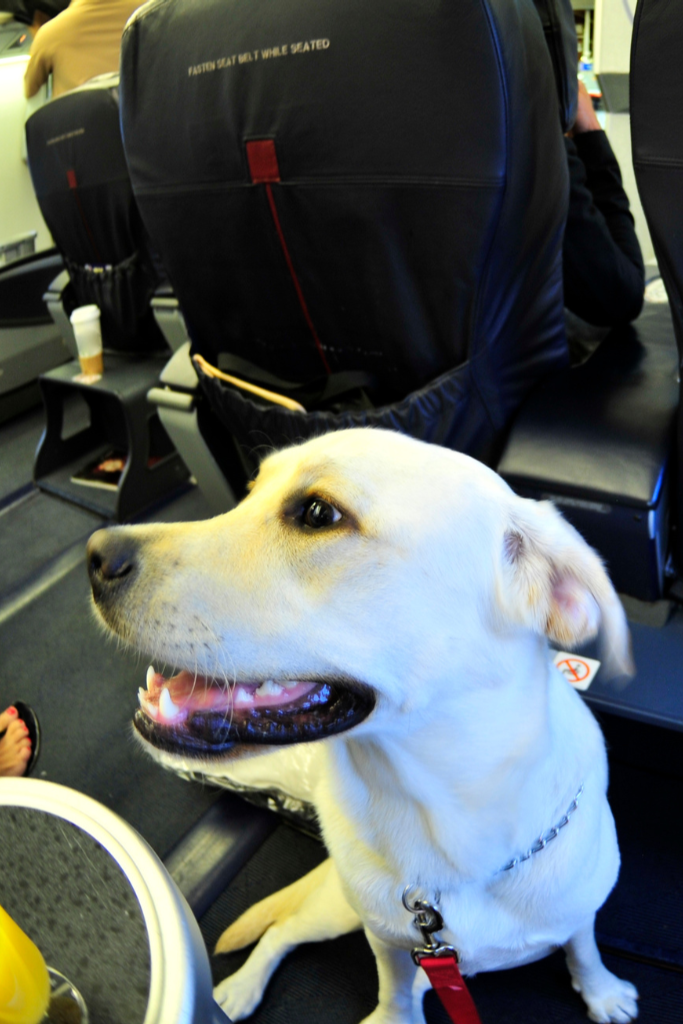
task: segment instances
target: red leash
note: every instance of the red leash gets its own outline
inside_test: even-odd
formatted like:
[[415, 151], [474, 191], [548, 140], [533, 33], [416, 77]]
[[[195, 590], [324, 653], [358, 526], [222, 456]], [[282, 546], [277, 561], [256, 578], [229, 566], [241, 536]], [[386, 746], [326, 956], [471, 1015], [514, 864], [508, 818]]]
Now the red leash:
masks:
[[451, 956], [424, 956], [419, 959], [419, 964], [426, 972], [430, 982], [451, 1020], [455, 1024], [482, 1024], [472, 998], [460, 973], [456, 957]]
[[459, 957], [455, 948], [434, 940], [434, 933], [443, 929], [444, 925], [442, 917], [436, 907], [422, 899], [409, 900], [411, 886], [407, 886], [403, 894], [403, 904], [409, 912], [414, 914], [414, 923], [421, 933], [424, 945], [413, 949], [411, 953], [414, 962], [424, 970], [453, 1024], [482, 1024], [472, 998], [460, 973], [458, 965]]

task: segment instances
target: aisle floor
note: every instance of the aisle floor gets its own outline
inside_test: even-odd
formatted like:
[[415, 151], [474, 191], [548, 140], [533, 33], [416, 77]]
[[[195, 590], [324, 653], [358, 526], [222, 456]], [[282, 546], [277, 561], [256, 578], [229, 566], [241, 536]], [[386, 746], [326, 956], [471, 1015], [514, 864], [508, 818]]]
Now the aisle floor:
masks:
[[[0, 426], [0, 651], [0, 703], [4, 706], [22, 699], [34, 707], [42, 725], [43, 745], [34, 776], [71, 786], [101, 801], [129, 821], [163, 858], [220, 794], [217, 790], [186, 782], [160, 768], [133, 742], [131, 719], [137, 705], [137, 688], [144, 683], [146, 663], [108, 638], [94, 617], [85, 563], [85, 546], [89, 535], [104, 524], [100, 517], [31, 487], [32, 456], [42, 431], [43, 413], [39, 409]], [[211, 513], [196, 486], [153, 510], [147, 519], [168, 521], [206, 519]]]

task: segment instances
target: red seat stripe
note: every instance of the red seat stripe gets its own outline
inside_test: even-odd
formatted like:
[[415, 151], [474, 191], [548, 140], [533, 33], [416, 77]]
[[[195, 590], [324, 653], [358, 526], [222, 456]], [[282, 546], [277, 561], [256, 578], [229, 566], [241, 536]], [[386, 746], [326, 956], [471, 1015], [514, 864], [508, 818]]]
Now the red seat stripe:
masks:
[[321, 359], [327, 373], [331, 374], [331, 369], [309, 312], [286, 242], [278, 214], [271, 185], [281, 181], [274, 139], [248, 141], [246, 145], [247, 157], [252, 184], [264, 184], [274, 224], [303, 315], [308, 326]]

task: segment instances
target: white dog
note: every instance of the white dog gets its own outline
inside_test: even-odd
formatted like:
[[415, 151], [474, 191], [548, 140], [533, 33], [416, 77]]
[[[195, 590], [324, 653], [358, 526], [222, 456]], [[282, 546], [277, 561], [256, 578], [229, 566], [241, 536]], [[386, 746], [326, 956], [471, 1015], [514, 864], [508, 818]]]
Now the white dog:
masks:
[[[551, 505], [521, 499], [491, 470], [465, 456], [385, 431], [353, 430], [325, 436], [266, 458], [250, 495], [234, 511], [206, 522], [117, 528], [95, 534], [89, 545], [89, 567], [97, 610], [117, 635], [181, 671], [170, 680], [151, 669], [134, 725], [146, 746], [163, 764], [203, 769], [244, 781], [259, 774], [246, 756], [269, 750], [288, 789], [298, 788], [292, 773], [305, 751], [308, 775], [299, 788], [314, 801], [331, 858], [305, 879], [254, 908], [223, 937], [228, 949], [266, 933], [245, 967], [217, 989], [217, 997], [235, 1019], [252, 1012], [277, 961], [293, 944], [350, 930], [362, 922], [379, 967], [379, 1004], [365, 1024], [407, 1024], [414, 1019], [412, 949], [420, 939], [400, 897], [407, 884], [440, 896], [441, 939], [458, 949], [463, 975], [524, 964], [564, 945], [572, 978], [594, 1021], [626, 1022], [637, 1016], [636, 989], [604, 968], [594, 941], [594, 916], [618, 878], [619, 856], [613, 820], [606, 798], [607, 768], [603, 739], [591, 712], [550, 661], [546, 637], [570, 647], [602, 632], [605, 660], [615, 674], [631, 671], [626, 617], [597, 556]], [[554, 829], [554, 841], [524, 861], [525, 852]], [[569, 823], [557, 830], [580, 791], [581, 800]]]

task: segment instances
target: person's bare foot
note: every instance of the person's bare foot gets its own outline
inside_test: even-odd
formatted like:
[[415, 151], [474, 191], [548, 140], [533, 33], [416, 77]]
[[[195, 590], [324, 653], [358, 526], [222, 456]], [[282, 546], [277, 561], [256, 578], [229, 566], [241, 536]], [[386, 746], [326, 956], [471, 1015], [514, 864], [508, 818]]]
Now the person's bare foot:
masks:
[[5, 734], [0, 740], [0, 777], [19, 777], [23, 775], [28, 761], [31, 755], [31, 743], [26, 725], [19, 717], [15, 708], [11, 707], [0, 715], [0, 733], [6, 730]]

